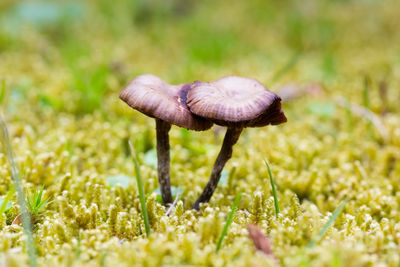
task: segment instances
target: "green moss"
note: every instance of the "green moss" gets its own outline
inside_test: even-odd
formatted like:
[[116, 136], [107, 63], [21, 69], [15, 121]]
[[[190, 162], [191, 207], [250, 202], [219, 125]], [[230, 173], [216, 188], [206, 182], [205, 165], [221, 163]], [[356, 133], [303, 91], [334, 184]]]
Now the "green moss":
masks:
[[[26, 189], [32, 192], [44, 186], [46, 196], [52, 200], [34, 232], [40, 266], [110, 266], [115, 265], [144, 266], [274, 266], [273, 260], [256, 251], [246, 229], [248, 223], [256, 224], [269, 236], [275, 256], [283, 266], [344, 266], [350, 262], [355, 266], [398, 266], [400, 262], [400, 109], [398, 104], [400, 81], [398, 1], [310, 1], [306, 3], [249, 1], [207, 1], [189, 4], [176, 0], [169, 6], [156, 0], [154, 6], [162, 6], [163, 10], [145, 10], [152, 16], [136, 24], [142, 4], [103, 1], [95, 5], [87, 2], [79, 21], [58, 24], [61, 28], [30, 25], [21, 35], [0, 28], [0, 81], [5, 81], [5, 93], [1, 92], [2, 106], [9, 126], [12, 144]], [[186, 132], [174, 126], [171, 131], [171, 184], [180, 190], [179, 200], [167, 217], [165, 208], [157, 201], [157, 172], [154, 166], [155, 132], [154, 120], [132, 110], [118, 99], [118, 93], [135, 75], [147, 72], [156, 74], [172, 82], [214, 79], [224, 75], [235, 74], [257, 78], [276, 92], [285, 87], [300, 92], [300, 96], [282, 105], [289, 121], [284, 125], [244, 131], [225, 170], [225, 180], [218, 187], [210, 203], [203, 205], [199, 213], [190, 209], [206, 183], [225, 131], [217, 127], [205, 132]], [[0, 217], [0, 266], [23, 266], [28, 264], [25, 237], [20, 226], [10, 224], [20, 212], [15, 193], [12, 198], [13, 206]], [[147, 239], [135, 178], [135, 167], [129, 152], [128, 140], [134, 141], [137, 149], [152, 234]], [[343, 96], [348, 102], [367, 107], [377, 115], [387, 133], [386, 137], [369, 119], [337, 104], [337, 96]], [[0, 197], [5, 198], [12, 185], [5, 152], [0, 152]], [[242, 192], [242, 199], [218, 253], [214, 250], [237, 192]], [[340, 215], [314, 248], [307, 248], [345, 198], [349, 200]], [[276, 217], [273, 197], [263, 159], [270, 161], [281, 212]], [[0, 11], [11, 16], [17, 5], [9, 1], [7, 5], [0, 4]], [[128, 177], [123, 185], [110, 183], [109, 177]]]

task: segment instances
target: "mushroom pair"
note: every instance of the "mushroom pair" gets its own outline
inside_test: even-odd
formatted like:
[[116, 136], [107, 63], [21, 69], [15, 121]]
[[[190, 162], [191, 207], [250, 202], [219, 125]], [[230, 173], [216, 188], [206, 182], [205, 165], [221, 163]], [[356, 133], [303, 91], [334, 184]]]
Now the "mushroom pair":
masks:
[[200, 131], [210, 129], [213, 123], [228, 127], [222, 147], [216, 160], [208, 182], [201, 195], [192, 207], [198, 211], [200, 203], [208, 202], [216, 188], [225, 165], [232, 155], [232, 147], [238, 140], [243, 128], [250, 127], [261, 127], [269, 124], [274, 125], [286, 122], [286, 118], [282, 110], [279, 96], [271, 92], [256, 80], [234, 76], [228, 76], [212, 82], [196, 82], [192, 84], [170, 85], [154, 75], [141, 75], [134, 79], [120, 94], [120, 98], [133, 108], [138, 110], [147, 115], [156, 119], [158, 164], [158, 176], [164, 204], [172, 203], [172, 198], [170, 189], [169, 162], [169, 143], [168, 132], [172, 124], [192, 130]]
[[146, 74], [137, 77], [131, 81], [125, 89], [120, 93], [119, 97], [131, 107], [151, 117], [155, 118], [156, 124], [157, 151], [158, 167], [158, 177], [162, 198], [165, 205], [172, 203], [172, 197], [170, 183], [170, 156], [169, 133], [171, 128], [171, 124], [188, 129], [198, 131], [210, 129], [213, 123], [192, 114], [189, 110], [186, 103], [187, 92], [190, 90], [191, 84], [170, 85], [158, 77], [150, 74]]

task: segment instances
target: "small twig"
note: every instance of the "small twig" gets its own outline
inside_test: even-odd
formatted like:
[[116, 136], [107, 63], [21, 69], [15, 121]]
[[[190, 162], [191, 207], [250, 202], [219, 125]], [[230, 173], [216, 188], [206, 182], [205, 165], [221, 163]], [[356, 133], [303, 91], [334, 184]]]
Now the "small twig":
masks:
[[369, 109], [352, 102], [348, 101], [348, 100], [341, 96], [337, 96], [335, 99], [337, 105], [341, 107], [349, 110], [353, 113], [361, 117], [363, 117], [367, 119], [373, 124], [380, 134], [382, 138], [386, 141], [388, 140], [389, 136], [388, 132], [385, 126], [379, 117]]
[[284, 102], [292, 101], [305, 96], [310, 96], [316, 98], [322, 97], [325, 94], [322, 85], [317, 83], [311, 83], [303, 85], [299, 85], [294, 83], [290, 83], [282, 86], [275, 91], [277, 92], [275, 92], [282, 100]]
[[179, 198], [179, 192], [177, 192], [175, 199], [172, 204], [168, 209], [166, 213], [166, 216], [169, 216], [170, 213], [174, 207], [177, 203]]

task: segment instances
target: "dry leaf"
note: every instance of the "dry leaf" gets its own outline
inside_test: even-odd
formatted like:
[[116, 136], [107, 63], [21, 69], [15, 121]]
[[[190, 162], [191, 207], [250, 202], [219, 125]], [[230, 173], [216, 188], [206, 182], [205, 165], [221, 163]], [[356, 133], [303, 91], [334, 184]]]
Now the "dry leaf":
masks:
[[254, 225], [249, 224], [247, 227], [249, 233], [249, 237], [253, 242], [256, 248], [274, 259], [277, 260], [272, 250], [271, 243], [269, 239], [263, 234], [260, 228]]
[[20, 215], [17, 215], [14, 219], [12, 223], [14, 226], [14, 224], [21, 225], [22, 223], [22, 214], [18, 214]]

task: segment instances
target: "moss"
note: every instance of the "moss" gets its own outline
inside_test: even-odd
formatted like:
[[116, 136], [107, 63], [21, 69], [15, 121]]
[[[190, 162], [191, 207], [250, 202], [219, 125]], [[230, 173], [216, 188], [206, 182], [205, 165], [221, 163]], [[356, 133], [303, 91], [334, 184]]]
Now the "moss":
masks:
[[[132, 24], [129, 13], [135, 14], [135, 8], [123, 1], [110, 5], [101, 0], [98, 4], [84, 3], [86, 17], [66, 22], [62, 32], [32, 25], [28, 30], [14, 29], [14, 33], [0, 29], [0, 80], [6, 79], [7, 91], [2, 106], [10, 131], [17, 162], [27, 189], [37, 190], [44, 186], [47, 195], [53, 202], [46, 207], [46, 214], [36, 226], [34, 234], [41, 266], [162, 266], [274, 266], [274, 261], [255, 250], [246, 230], [247, 223], [257, 224], [270, 239], [274, 253], [282, 266], [347, 266], [398, 266], [400, 262], [400, 109], [398, 104], [400, 74], [398, 0], [387, 0], [384, 5], [375, 1], [311, 1], [300, 5], [289, 2], [276, 3], [259, 1], [203, 2], [191, 6], [187, 13], [178, 15], [172, 5], [161, 18], [150, 18], [146, 24]], [[171, 131], [171, 184], [184, 190], [169, 215], [159, 202], [157, 172], [151, 159], [155, 146], [154, 120], [130, 109], [118, 99], [118, 93], [132, 77], [145, 72], [154, 73], [173, 83], [196, 80], [212, 80], [230, 73], [257, 78], [276, 92], [290, 83], [293, 90], [301, 92], [299, 97], [283, 104], [289, 122], [281, 126], [246, 130], [234, 149], [232, 160], [226, 166], [227, 177], [221, 181], [210, 203], [203, 205], [199, 213], [190, 209], [206, 183], [225, 131], [218, 126], [209, 131], [184, 133], [175, 126]], [[10, 224], [21, 211], [16, 204], [0, 218], [0, 266], [28, 266], [24, 233], [21, 226]], [[128, 139], [135, 142], [146, 194], [152, 235], [146, 237], [136, 185], [134, 167], [127, 144]], [[378, 117], [387, 133], [387, 138], [364, 116], [360, 116], [336, 104], [337, 95], [362, 106], [365, 102]], [[244, 193], [220, 252], [216, 253], [215, 248], [234, 197], [239, 191]], [[345, 197], [349, 200], [342, 213], [316, 246], [310, 249], [305, 247], [318, 233]], [[12, 183], [4, 151], [0, 152], [0, 196], [4, 197], [11, 189]], [[264, 158], [270, 162], [279, 197], [280, 215], [276, 216]], [[125, 174], [129, 182], [125, 185], [110, 185], [107, 177]], [[215, 39], [198, 42], [201, 38], [196, 29]], [[0, 6], [1, 12], [12, 16], [10, 9]], [[233, 40], [233, 46], [225, 42]]]

